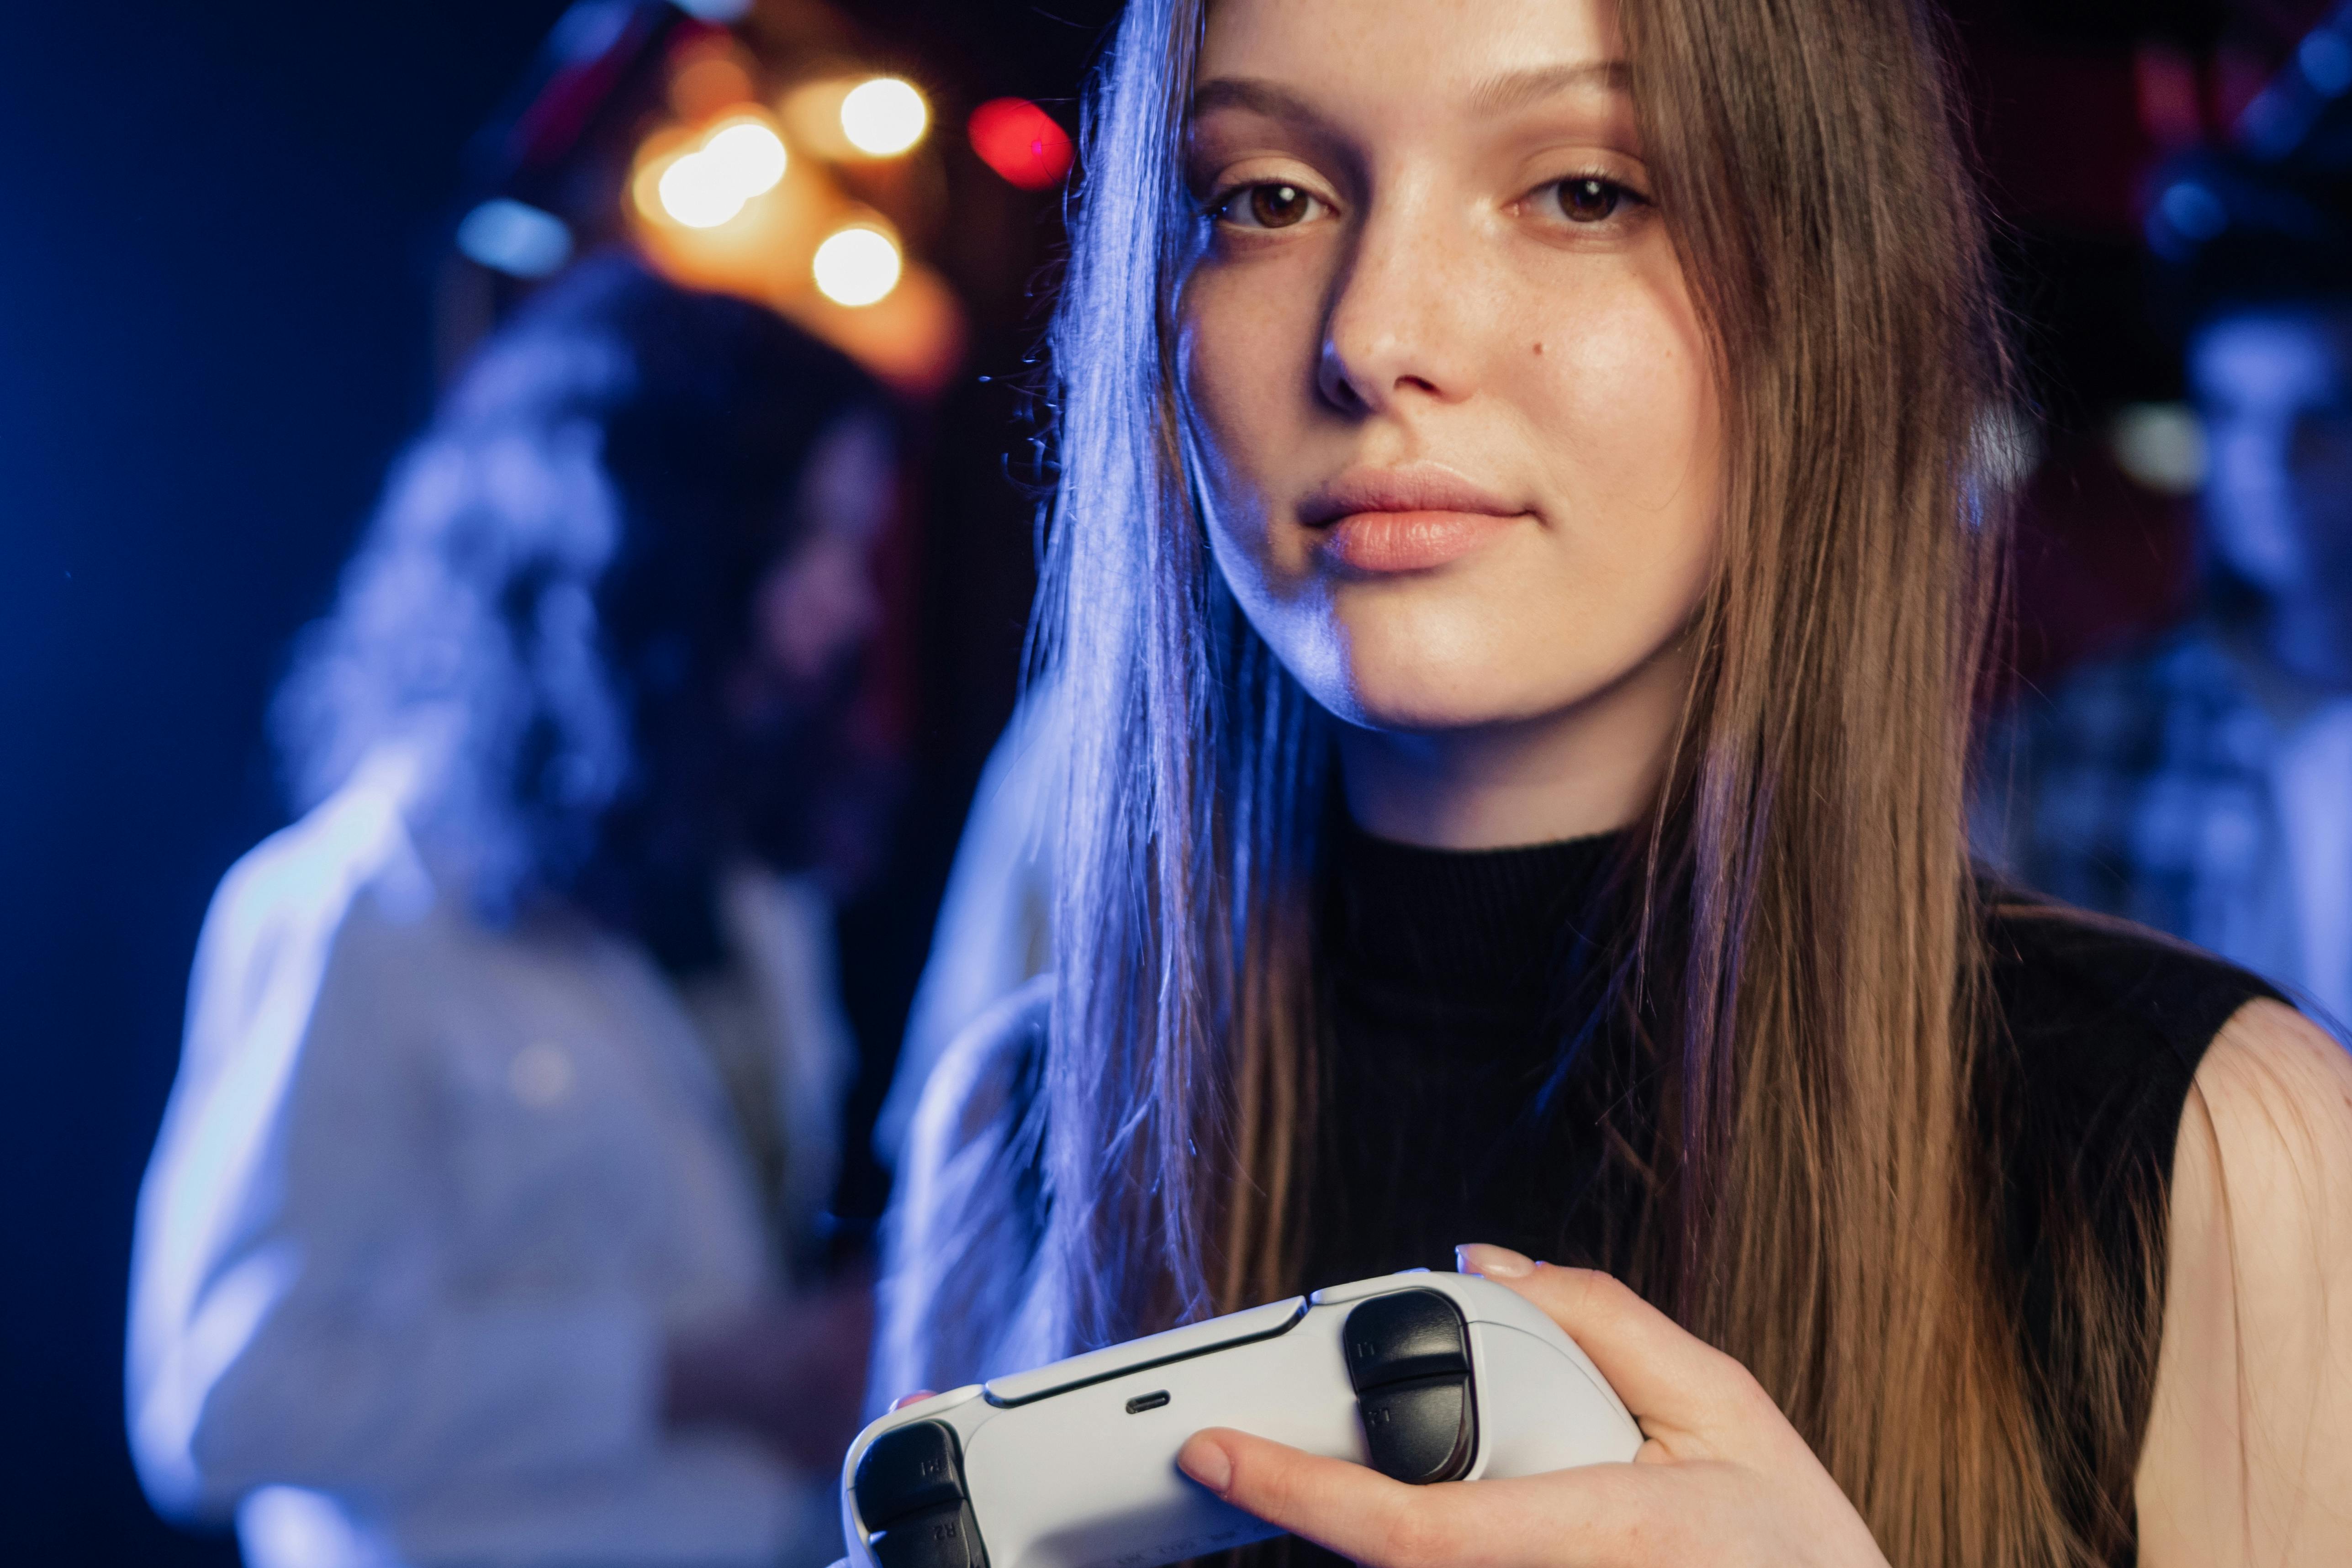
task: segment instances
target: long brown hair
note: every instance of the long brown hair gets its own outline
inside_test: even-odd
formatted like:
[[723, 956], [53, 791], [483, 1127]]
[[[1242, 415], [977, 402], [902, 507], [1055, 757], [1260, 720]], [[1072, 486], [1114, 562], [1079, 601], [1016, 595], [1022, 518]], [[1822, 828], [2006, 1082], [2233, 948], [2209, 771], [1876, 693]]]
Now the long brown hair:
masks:
[[[1643, 1164], [1654, 1176], [1633, 1254], [1612, 1262], [1694, 1331], [1739, 1357], [1776, 1396], [1900, 1564], [2066, 1562], [2099, 1549], [2073, 1536], [1994, 1254], [1998, 1192], [1971, 1092], [1982, 1035], [1980, 933], [1963, 827], [1968, 720], [2001, 528], [1978, 434], [2002, 404], [2003, 366], [1979, 222], [1928, 16], [1911, 0], [1622, 0], [1622, 25], [1648, 164], [1712, 341], [1727, 416], [1721, 569], [1693, 629], [1698, 653], [1684, 725], [1650, 823], [1631, 968], [1667, 1085]], [[1213, 566], [1184, 467], [1171, 342], [1191, 209], [1180, 158], [1206, 0], [1131, 0], [1092, 97], [1071, 265], [1053, 333], [1061, 467], [1038, 629], [1072, 731], [1055, 938], [1058, 984], [1041, 1087], [1048, 1213], [1039, 1292], [1069, 1349], [1297, 1290], [1299, 1201], [1315, 1082], [1310, 898], [1329, 765], [1322, 716], [1238, 613]]]

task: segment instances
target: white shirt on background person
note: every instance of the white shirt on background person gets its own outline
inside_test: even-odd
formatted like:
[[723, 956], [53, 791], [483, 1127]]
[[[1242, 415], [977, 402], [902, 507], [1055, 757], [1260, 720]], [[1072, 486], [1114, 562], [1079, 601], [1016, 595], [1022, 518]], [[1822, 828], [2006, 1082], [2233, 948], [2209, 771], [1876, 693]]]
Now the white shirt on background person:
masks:
[[418, 852], [403, 819], [409, 767], [381, 754], [337, 795], [245, 857], [223, 880], [196, 950], [183, 1061], [139, 1203], [127, 1367], [131, 1447], [150, 1498], [181, 1518], [236, 1514], [249, 1568], [390, 1568], [396, 1564], [780, 1564], [838, 1555], [834, 1477], [797, 1475], [751, 1437], [719, 1429], [668, 1432], [659, 1415], [667, 1335], [788, 1287], [788, 1251], [770, 1228], [807, 1236], [831, 1191], [852, 1048], [837, 1003], [829, 903], [811, 883], [744, 868], [726, 879], [721, 915], [746, 977], [767, 1004], [783, 1190], [764, 1207], [725, 1085], [676, 989], [641, 949], [581, 920], [545, 918], [498, 932], [476, 920]]

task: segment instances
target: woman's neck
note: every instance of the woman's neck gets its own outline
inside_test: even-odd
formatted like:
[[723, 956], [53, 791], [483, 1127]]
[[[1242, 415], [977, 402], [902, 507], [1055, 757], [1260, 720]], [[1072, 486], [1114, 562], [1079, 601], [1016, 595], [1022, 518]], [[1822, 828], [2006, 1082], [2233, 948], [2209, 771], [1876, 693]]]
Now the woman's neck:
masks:
[[1687, 648], [1679, 643], [1606, 688], [1576, 704], [1538, 716], [1444, 732], [1402, 732], [1342, 726], [1339, 744], [1339, 772], [1351, 817], [1366, 832], [1398, 842], [1440, 849], [1486, 849], [1548, 842], [1612, 831], [1636, 821], [1654, 795], [1685, 701], [1690, 670]]

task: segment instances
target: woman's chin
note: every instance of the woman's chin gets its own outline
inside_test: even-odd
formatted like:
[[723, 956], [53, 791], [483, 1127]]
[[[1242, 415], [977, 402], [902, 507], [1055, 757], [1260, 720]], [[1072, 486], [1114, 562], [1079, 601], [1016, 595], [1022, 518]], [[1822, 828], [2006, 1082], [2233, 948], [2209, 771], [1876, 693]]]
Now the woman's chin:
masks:
[[1515, 694], [1492, 671], [1461, 672], [1450, 679], [1446, 671], [1423, 665], [1406, 669], [1349, 670], [1348, 679], [1330, 693], [1308, 689], [1336, 718], [1357, 727], [1394, 735], [1437, 737], [1509, 727], [1542, 717], [1549, 711], [1574, 706], [1576, 695]]

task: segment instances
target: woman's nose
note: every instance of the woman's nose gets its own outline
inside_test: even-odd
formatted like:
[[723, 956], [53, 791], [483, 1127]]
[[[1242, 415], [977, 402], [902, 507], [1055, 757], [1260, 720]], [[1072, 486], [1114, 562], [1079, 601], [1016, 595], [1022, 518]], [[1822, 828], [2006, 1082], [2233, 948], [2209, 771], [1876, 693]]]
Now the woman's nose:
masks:
[[1470, 236], [1463, 228], [1402, 211], [1367, 220], [1335, 285], [1327, 311], [1317, 371], [1318, 392], [1332, 408], [1360, 417], [1391, 412], [1416, 399], [1457, 402], [1473, 391], [1476, 330], [1469, 307], [1476, 269]]

